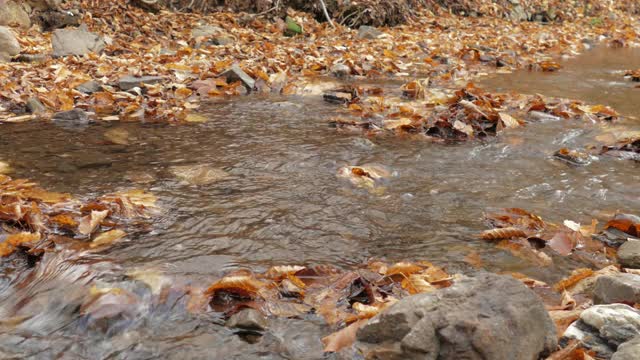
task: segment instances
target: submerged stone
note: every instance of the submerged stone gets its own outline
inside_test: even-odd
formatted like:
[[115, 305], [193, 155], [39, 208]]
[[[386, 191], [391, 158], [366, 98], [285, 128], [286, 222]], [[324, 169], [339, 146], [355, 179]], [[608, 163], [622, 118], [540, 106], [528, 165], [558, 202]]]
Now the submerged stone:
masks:
[[266, 329], [268, 324], [267, 320], [263, 314], [258, 311], [254, 309], [245, 309], [230, 317], [226, 324], [227, 327], [233, 328], [237, 328], [245, 330], [262, 331]]

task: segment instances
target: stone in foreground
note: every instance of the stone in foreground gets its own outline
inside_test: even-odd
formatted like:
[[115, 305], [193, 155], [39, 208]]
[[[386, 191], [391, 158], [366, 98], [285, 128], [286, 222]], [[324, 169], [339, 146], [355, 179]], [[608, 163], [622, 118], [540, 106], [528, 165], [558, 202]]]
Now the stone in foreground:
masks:
[[0, 26], [0, 63], [10, 61], [12, 57], [20, 53], [21, 49], [19, 44], [17, 40], [11, 31], [6, 27]]
[[593, 293], [594, 304], [600, 304], [624, 303], [631, 304], [640, 303], [640, 275], [625, 273], [619, 273], [617, 274], [608, 275], [598, 277]]
[[623, 267], [636, 269], [640, 269], [640, 241], [636, 240], [628, 240], [619, 248], [617, 253], [618, 259], [620, 263]]
[[570, 339], [576, 339], [580, 341], [582, 345], [596, 352], [598, 356], [609, 358], [618, 346], [640, 335], [640, 311], [623, 304], [612, 304], [610, 305], [596, 305], [584, 311], [580, 316], [580, 320], [573, 323], [564, 333], [564, 337]]
[[118, 84], [119, 88], [124, 91], [130, 90], [136, 87], [140, 87], [144, 84], [153, 85], [161, 82], [165, 80], [165, 78], [158, 76], [144, 76], [140, 77], [132, 76], [128, 75], [120, 78]]
[[98, 53], [102, 52], [105, 47], [105, 42], [100, 36], [87, 30], [86, 26], [83, 25], [75, 29], [60, 29], [53, 32], [52, 38], [53, 56], [56, 57], [61, 57], [73, 55], [78, 56], [84, 56], [91, 52]]
[[633, 339], [620, 345], [617, 350], [615, 354], [612, 356], [611, 360], [636, 360], [640, 358], [640, 336], [638, 336]]
[[457, 281], [452, 287], [431, 293], [412, 296], [402, 300], [372, 319], [357, 332], [358, 346], [369, 357], [383, 360], [408, 359], [460, 359], [531, 360], [549, 354], [556, 349], [557, 343], [555, 326], [538, 296], [520, 282], [510, 277], [483, 273]]

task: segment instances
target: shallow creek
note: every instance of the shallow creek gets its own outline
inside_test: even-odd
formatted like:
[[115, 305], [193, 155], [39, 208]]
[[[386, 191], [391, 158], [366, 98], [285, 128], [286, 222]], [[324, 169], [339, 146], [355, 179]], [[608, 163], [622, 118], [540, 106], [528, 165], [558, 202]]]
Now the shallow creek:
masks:
[[[187, 126], [149, 125], [119, 123], [95, 124], [80, 132], [36, 123], [0, 127], [0, 160], [8, 161], [17, 171], [11, 176], [35, 180], [47, 189], [72, 193], [80, 197], [131, 188], [148, 189], [159, 197], [162, 213], [150, 229], [102, 254], [68, 262], [61, 253], [51, 257], [39, 280], [27, 279], [27, 271], [19, 260], [0, 264], [0, 319], [20, 303], [22, 319], [0, 322], [0, 357], [143, 359], [172, 357], [209, 359], [214, 348], [220, 358], [322, 358], [320, 339], [327, 331], [319, 319], [277, 320], [259, 345], [250, 345], [225, 328], [219, 314], [211, 313], [201, 316], [172, 311], [171, 304], [146, 304], [135, 319], [99, 329], [82, 324], [69, 304], [83, 288], [90, 268], [101, 281], [132, 287], [136, 284], [122, 284], [122, 274], [139, 268], [175, 282], [208, 284], [229, 270], [244, 268], [260, 271], [276, 264], [328, 264], [347, 268], [377, 257], [392, 261], [425, 259], [446, 267], [452, 272], [469, 270], [463, 257], [476, 251], [490, 271], [518, 271], [545, 281], [554, 282], [582, 264], [568, 258], [554, 257], [555, 266], [542, 269], [476, 238], [484, 228], [483, 212], [490, 208], [521, 207], [557, 223], [566, 219], [589, 224], [593, 217], [604, 221], [616, 210], [637, 213], [640, 208], [640, 175], [637, 163], [606, 158], [585, 167], [573, 167], [553, 159], [552, 154], [561, 147], [578, 148], [594, 143], [595, 136], [620, 129], [640, 130], [640, 90], [622, 76], [627, 67], [640, 67], [640, 50], [596, 49], [566, 63], [560, 72], [549, 74], [521, 72], [495, 76], [479, 83], [487, 89], [560, 96], [610, 105], [628, 118], [615, 125], [558, 121], [530, 124], [492, 139], [450, 146], [419, 141], [337, 134], [326, 125], [337, 109], [318, 97], [250, 97], [209, 103], [202, 109], [209, 122]], [[336, 178], [336, 171], [343, 165], [381, 164], [393, 173], [382, 194], [373, 194]], [[182, 182], [170, 173], [171, 166], [206, 164], [226, 171], [230, 175], [212, 184], [196, 186]], [[128, 145], [110, 145], [103, 134], [116, 128], [128, 131]]]

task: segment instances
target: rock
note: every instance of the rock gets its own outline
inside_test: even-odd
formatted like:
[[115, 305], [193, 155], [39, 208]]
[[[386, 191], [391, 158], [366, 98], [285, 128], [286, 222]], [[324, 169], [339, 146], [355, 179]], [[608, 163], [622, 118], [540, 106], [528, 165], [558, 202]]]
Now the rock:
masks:
[[141, 87], [145, 84], [151, 85], [159, 83], [165, 80], [165, 78], [160, 76], [144, 76], [140, 77], [132, 76], [128, 75], [120, 78], [118, 84], [119, 88], [124, 91], [130, 90], [136, 87]]
[[46, 107], [36, 98], [30, 98], [26, 103], [26, 107], [29, 112], [33, 114], [36, 114], [46, 112]]
[[248, 91], [252, 91], [255, 87], [255, 80], [252, 78], [245, 72], [236, 64], [235, 64], [219, 76], [225, 78], [228, 83], [232, 83], [234, 82], [241, 81], [242, 83]]
[[336, 90], [332, 91], [326, 92], [323, 96], [324, 101], [334, 104], [345, 104], [350, 102], [354, 100], [356, 96], [351, 92], [344, 90]]
[[555, 325], [550, 318], [541, 300], [529, 289], [520, 282], [510, 277], [482, 273], [459, 280], [450, 288], [430, 293], [406, 297], [373, 318], [357, 332], [357, 346], [372, 358], [384, 359], [535, 359], [553, 352], [557, 345]]
[[59, 9], [62, 0], [27, 0], [26, 2], [35, 10], [54, 10]]
[[344, 64], [336, 64], [332, 66], [331, 70], [331, 74], [336, 77], [340, 78], [344, 78], [349, 76], [351, 73], [351, 68], [348, 66]]
[[12, 173], [13, 171], [12, 167], [6, 162], [2, 161], [0, 161], [0, 174], [2, 174], [4, 175]]
[[216, 35], [224, 34], [225, 32], [223, 29], [217, 26], [209, 25], [202, 25], [193, 29], [191, 33], [191, 38], [197, 40], [200, 38], [207, 38]]
[[620, 274], [607, 275], [598, 277], [593, 292], [593, 299], [595, 304], [629, 303], [630, 304], [640, 303], [640, 275], [625, 273], [618, 273]]
[[627, 240], [618, 250], [617, 255], [619, 262], [623, 267], [636, 269], [640, 269], [640, 241], [636, 240]]
[[76, 87], [76, 90], [83, 93], [87, 94], [91, 94], [102, 91], [102, 84], [101, 86], [98, 82], [91, 80], [93, 81], [88, 81]]
[[616, 352], [612, 357], [611, 360], [637, 360], [640, 356], [640, 336], [637, 336], [631, 340], [626, 342], [619, 346]]
[[233, 37], [225, 35], [220, 35], [218, 36], [214, 36], [206, 43], [219, 46], [229, 45], [227, 44], [232, 44], [235, 40]]
[[48, 56], [44, 54], [19, 54], [18, 56], [14, 57], [14, 61], [18, 62], [33, 63], [44, 62], [47, 58]]
[[11, 31], [6, 27], [0, 25], [0, 63], [9, 61], [14, 56], [20, 53], [21, 49], [19, 44], [17, 40]]
[[519, 4], [518, 4], [513, 7], [513, 8], [510, 14], [509, 13], [509, 18], [514, 21], [526, 21], [529, 19], [529, 15], [525, 10], [523, 6]]
[[383, 33], [375, 27], [363, 25], [358, 30], [357, 38], [362, 39], [367, 39], [371, 40], [379, 38]]
[[235, 314], [227, 321], [226, 326], [232, 328], [237, 328], [245, 330], [260, 331], [264, 331], [267, 327], [267, 320], [262, 313], [254, 309], [247, 308]]
[[192, 185], [209, 185], [224, 179], [230, 175], [226, 171], [204, 164], [201, 165], [194, 165], [174, 166], [170, 168], [170, 171], [175, 177]]
[[623, 304], [613, 304], [609, 305], [596, 305], [584, 311], [580, 316], [580, 320], [573, 323], [564, 333], [564, 338], [569, 339], [577, 339], [586, 347], [595, 351], [598, 356], [609, 358], [618, 346], [640, 335], [640, 311]]
[[81, 25], [81, 21], [82, 17], [77, 11], [64, 11], [51, 10], [39, 13], [35, 18], [36, 22], [40, 25], [43, 31], [48, 31], [70, 27], [76, 27]]
[[66, 129], [73, 130], [79, 129], [80, 130], [84, 129], [89, 124], [90, 120], [88, 114], [84, 111], [80, 109], [75, 109], [63, 112], [55, 113], [52, 119], [56, 125]]
[[19, 1], [13, 1], [0, 1], [0, 26], [4, 26], [19, 27], [25, 29], [29, 28], [31, 25], [31, 21], [29, 17], [29, 13], [30, 9]]
[[216, 45], [221, 46], [233, 43], [235, 40], [233, 37], [226, 34], [225, 30], [217, 26], [209, 25], [203, 25], [193, 29], [191, 33], [191, 38], [196, 41], [196, 47], [200, 47], [203, 42], [206, 45]]
[[83, 25], [73, 29], [59, 29], [54, 31], [52, 37], [53, 57], [60, 57], [72, 55], [79, 56], [83, 56], [91, 52], [99, 53], [103, 51], [105, 47], [105, 42], [100, 36], [87, 30], [86, 26]]
[[150, 12], [155, 13], [159, 12], [162, 9], [162, 5], [160, 1], [156, 0], [132, 0], [131, 2], [133, 5]]

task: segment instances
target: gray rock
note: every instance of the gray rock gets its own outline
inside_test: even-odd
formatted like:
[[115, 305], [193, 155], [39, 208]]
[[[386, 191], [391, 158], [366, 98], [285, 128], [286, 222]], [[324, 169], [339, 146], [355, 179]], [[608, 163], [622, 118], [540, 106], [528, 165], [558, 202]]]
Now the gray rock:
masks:
[[383, 33], [375, 27], [363, 25], [358, 29], [358, 33], [357, 37], [360, 39], [367, 39], [371, 40], [379, 38]]
[[33, 9], [42, 10], [54, 10], [59, 8], [62, 1], [63, 0], [28, 0], [26, 1]]
[[616, 352], [612, 357], [611, 360], [636, 360], [640, 358], [640, 335], [631, 340], [626, 342], [619, 346]]
[[81, 109], [74, 109], [69, 111], [61, 112], [56, 113], [52, 118], [54, 124], [63, 128], [70, 130], [84, 130], [90, 122], [89, 116], [86, 112]]
[[193, 29], [191, 35], [192, 39], [196, 39], [201, 38], [208, 37], [225, 33], [225, 31], [221, 28], [217, 26], [209, 25], [203, 25], [197, 27]]
[[514, 21], [526, 21], [529, 19], [529, 15], [525, 10], [523, 6], [519, 4], [516, 4], [509, 15], [509, 18]]
[[340, 78], [344, 78], [349, 76], [351, 73], [351, 68], [348, 66], [344, 64], [336, 64], [332, 66], [331, 70], [331, 74], [336, 77]]
[[640, 241], [634, 240], [629, 240], [624, 243], [618, 250], [617, 254], [619, 262], [623, 267], [636, 269], [640, 268]]
[[237, 328], [247, 330], [260, 331], [264, 331], [268, 325], [267, 320], [263, 314], [258, 311], [254, 309], [245, 309], [230, 317], [226, 324], [227, 327], [233, 328]]
[[208, 44], [216, 45], [218, 46], [222, 46], [234, 43], [235, 41], [236, 40], [232, 37], [227, 35], [220, 35], [216, 36], [213, 36], [208, 42]]
[[153, 85], [161, 82], [165, 80], [165, 78], [160, 76], [144, 76], [140, 77], [132, 76], [128, 75], [120, 78], [118, 84], [119, 88], [124, 91], [130, 90], [136, 87], [140, 87], [146, 84]]
[[42, 113], [46, 111], [46, 107], [36, 98], [30, 98], [26, 103], [26, 107], [29, 112], [33, 114], [35, 114]]
[[0, 26], [5, 26], [18, 27], [26, 29], [31, 26], [31, 22], [29, 17], [29, 13], [30, 9], [27, 5], [22, 4], [21, 1], [16, 1], [10, 0], [8, 1], [0, 1]]
[[232, 83], [234, 82], [241, 81], [244, 86], [248, 91], [252, 91], [255, 87], [255, 80], [252, 78], [245, 72], [236, 64], [235, 64], [219, 76], [225, 78], [228, 83]]
[[21, 54], [15, 57], [14, 56], [14, 61], [28, 63], [36, 63], [43, 62], [49, 57], [45, 54]]
[[620, 345], [632, 339], [640, 334], [640, 311], [623, 304], [612, 304], [610, 305], [596, 305], [584, 311], [581, 315], [579, 321], [573, 323], [564, 333], [564, 338], [579, 340], [586, 347], [595, 351], [600, 357], [609, 357], [615, 350]]
[[481, 272], [473, 277], [460, 279], [452, 287], [431, 293], [412, 296], [402, 300], [372, 319], [359, 330], [357, 336], [357, 346], [372, 358], [383, 359], [506, 359], [536, 359], [552, 352], [557, 346], [555, 327], [542, 302], [534, 293], [520, 282], [510, 277]]
[[59, 29], [54, 31], [52, 37], [53, 56], [56, 57], [70, 56], [68, 55], [82, 56], [91, 52], [98, 53], [102, 52], [105, 47], [105, 42], [100, 36], [87, 30], [86, 26], [83, 25], [77, 28]]
[[9, 61], [14, 56], [20, 53], [21, 48], [17, 40], [11, 31], [6, 27], [0, 26], [0, 63]]
[[640, 303], [640, 275], [625, 273], [619, 273], [617, 274], [607, 275], [598, 277], [593, 292], [594, 304], [600, 304], [625, 303], [631, 304]]
[[92, 94], [98, 92], [102, 90], [102, 86], [97, 82], [92, 80], [93, 81], [88, 81], [76, 87], [76, 90], [86, 94]]

